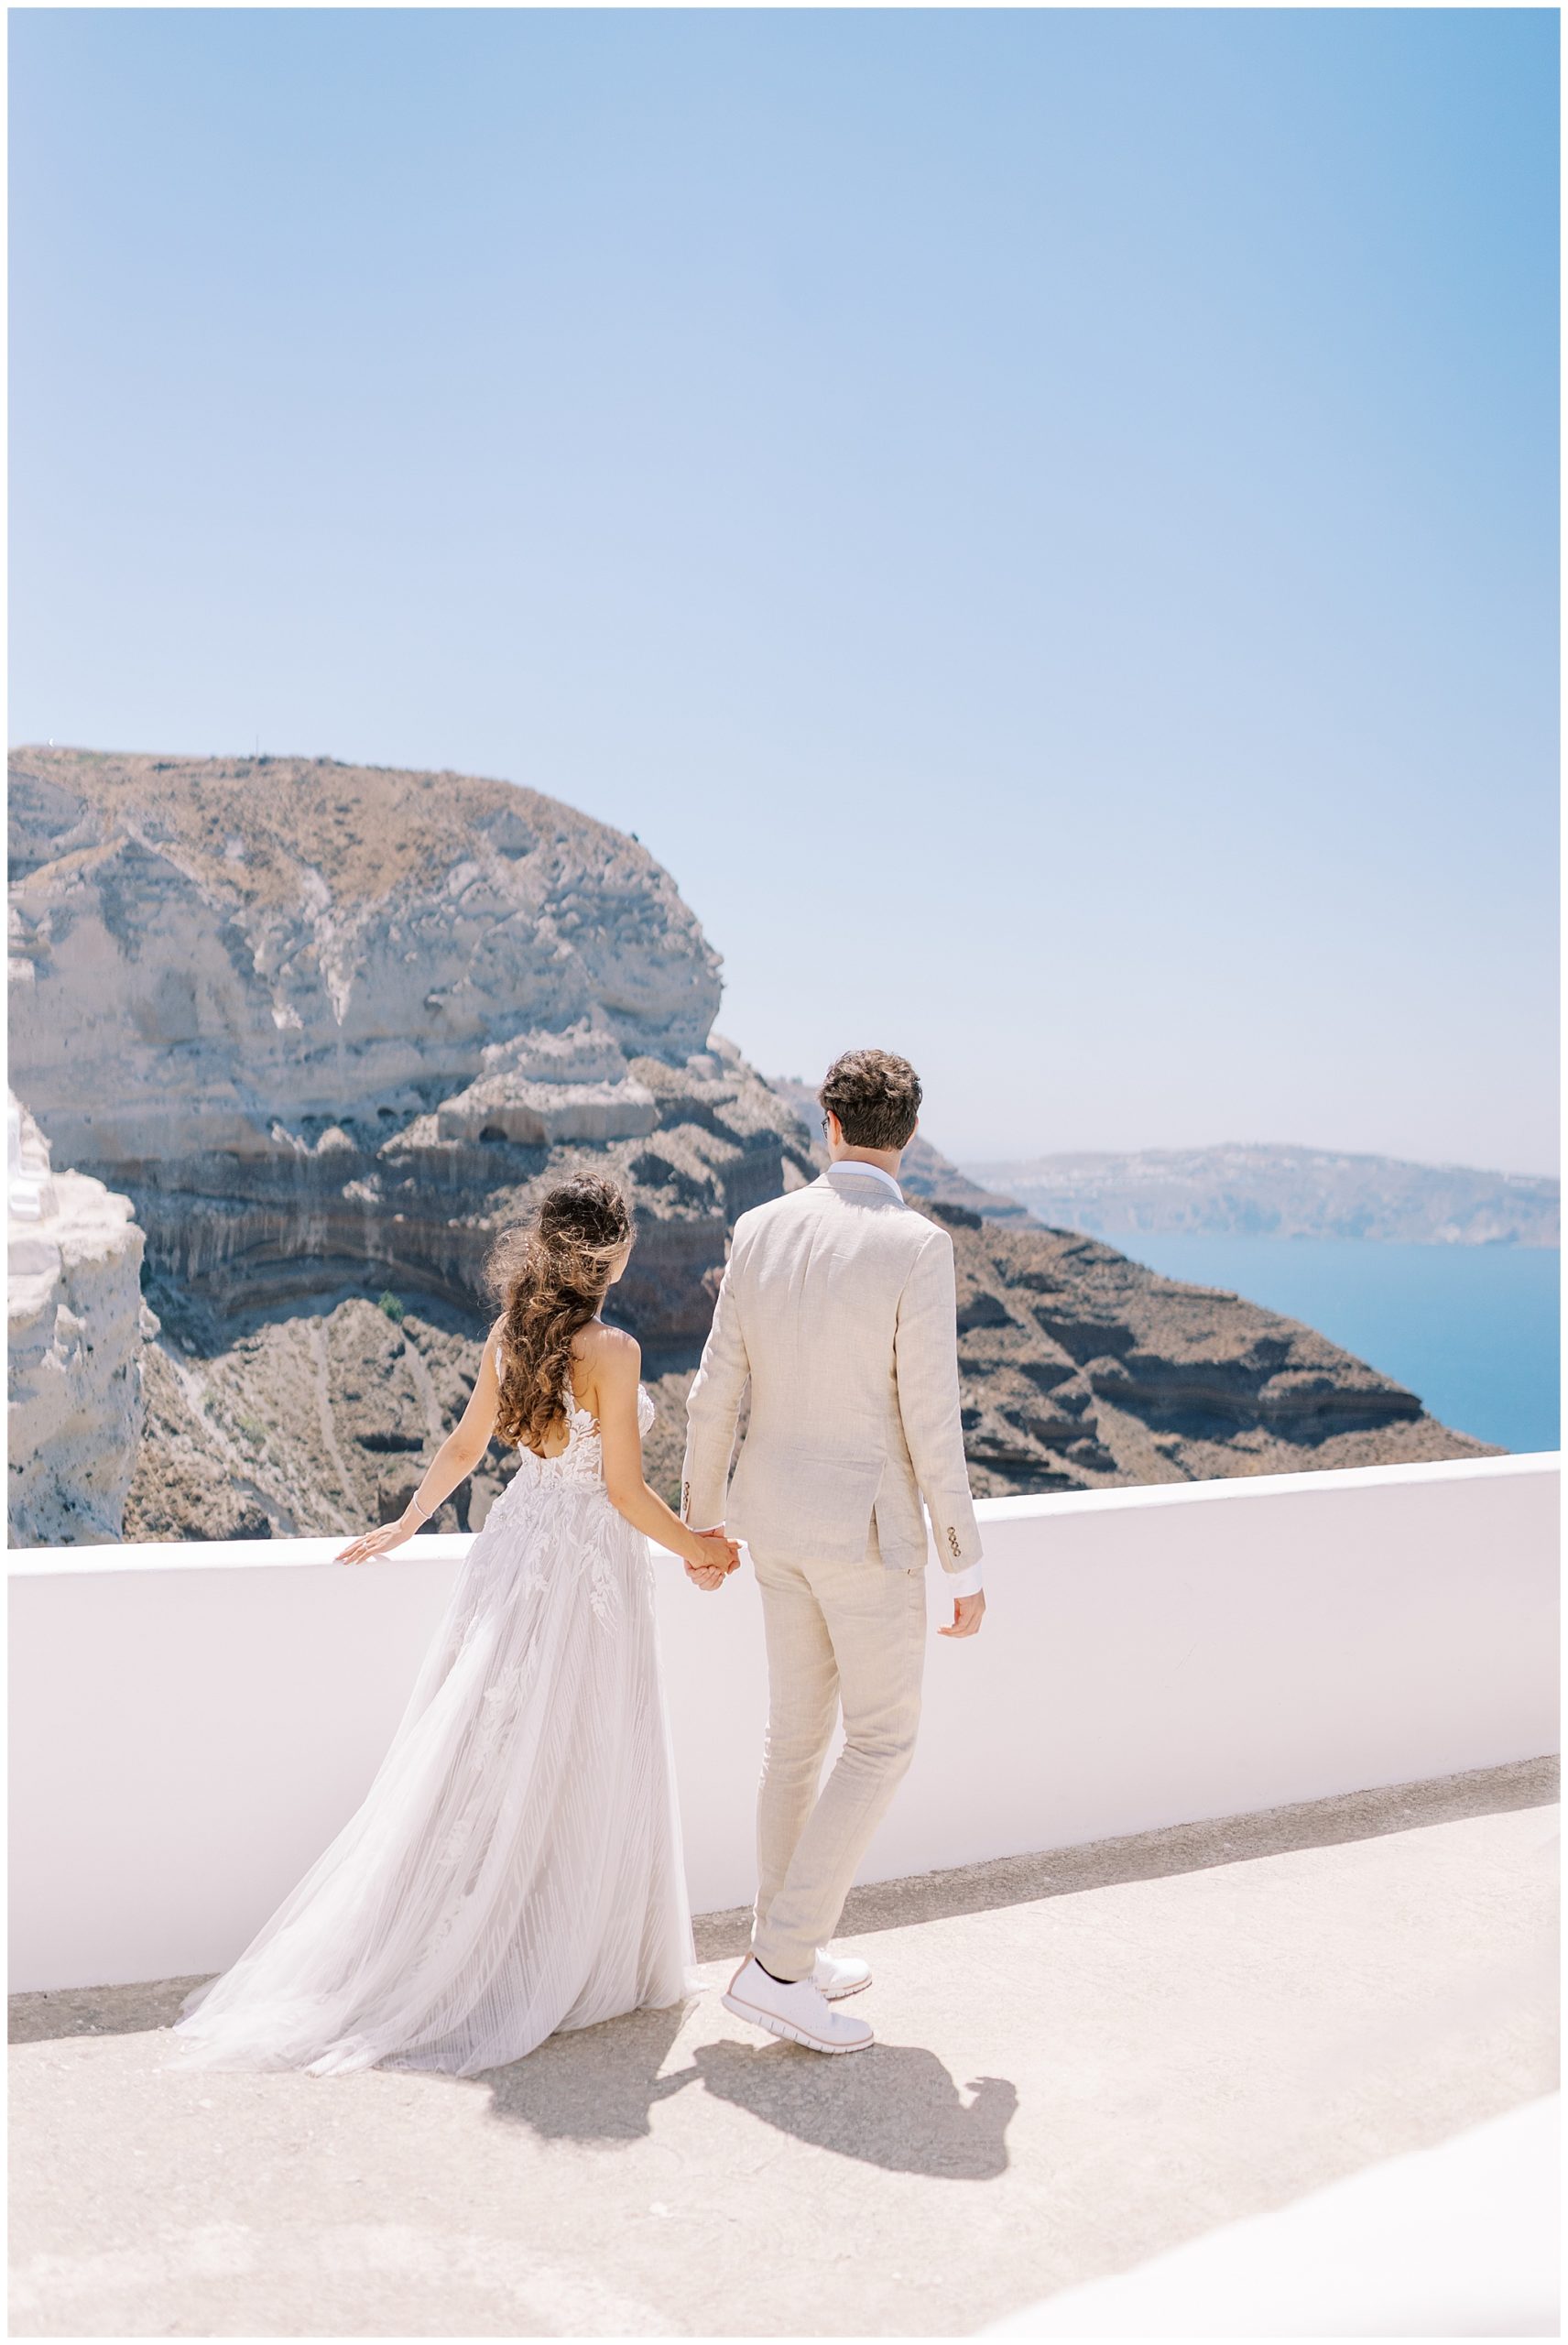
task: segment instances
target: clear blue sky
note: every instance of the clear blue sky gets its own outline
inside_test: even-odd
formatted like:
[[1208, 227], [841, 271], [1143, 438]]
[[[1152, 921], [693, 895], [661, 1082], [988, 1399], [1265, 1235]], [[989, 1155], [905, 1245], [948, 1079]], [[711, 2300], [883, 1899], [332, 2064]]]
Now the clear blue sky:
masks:
[[12, 14], [13, 739], [180, 752], [292, 751], [525, 780], [638, 834], [670, 867], [726, 962], [725, 1030], [764, 1069], [814, 1075], [839, 1046], [870, 1038], [908, 1051], [927, 1076], [929, 1134], [960, 1156], [1258, 1138], [1551, 1171], [1554, 1158], [1556, 16], [1543, 10], [589, 13], [61, 10]]

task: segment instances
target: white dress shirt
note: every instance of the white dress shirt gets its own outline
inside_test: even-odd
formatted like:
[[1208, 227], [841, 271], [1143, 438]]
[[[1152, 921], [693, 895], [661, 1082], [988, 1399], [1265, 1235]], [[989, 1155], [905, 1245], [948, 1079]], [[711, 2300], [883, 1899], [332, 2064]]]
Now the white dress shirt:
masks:
[[835, 1160], [833, 1169], [838, 1172], [866, 1176], [881, 1182], [902, 1200], [903, 1193], [897, 1180], [883, 1168], [855, 1160]]
[[[947, 1572], [942, 1575], [944, 1592], [955, 1598], [968, 1597], [983, 1591], [983, 1565], [976, 1563], [959, 1572]], [[903, 1193], [897, 1180], [881, 1167], [851, 1159], [835, 1160], [834, 1168], [837, 1172], [863, 1175], [881, 1182], [902, 1201]]]

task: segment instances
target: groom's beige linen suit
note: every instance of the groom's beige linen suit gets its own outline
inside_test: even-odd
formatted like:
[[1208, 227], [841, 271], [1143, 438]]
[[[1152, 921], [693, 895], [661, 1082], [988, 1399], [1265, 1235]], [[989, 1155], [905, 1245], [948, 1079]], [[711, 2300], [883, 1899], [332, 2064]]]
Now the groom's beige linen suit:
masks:
[[[681, 1514], [697, 1529], [721, 1523], [748, 1543], [762, 1594], [770, 1678], [769, 1721], [758, 1807], [758, 1890], [753, 1952], [767, 1969], [783, 1980], [804, 1978], [834, 1929], [860, 1858], [914, 1751], [924, 1662], [927, 1509], [939, 1558], [955, 1595], [978, 1588], [980, 1549], [961, 1437], [953, 1243], [945, 1231], [907, 1205], [892, 1178], [867, 1165], [843, 1161], [812, 1183], [740, 1216], [689, 1409]], [[841, 1700], [846, 1745], [820, 1798], [816, 1789]], [[751, 1413], [740, 1461], [726, 1491], [739, 1412], [749, 1383]]]

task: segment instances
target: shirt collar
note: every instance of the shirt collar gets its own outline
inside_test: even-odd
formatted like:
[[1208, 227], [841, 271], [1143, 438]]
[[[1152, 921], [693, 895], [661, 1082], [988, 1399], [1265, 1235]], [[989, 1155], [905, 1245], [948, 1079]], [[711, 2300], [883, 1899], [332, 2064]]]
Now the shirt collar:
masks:
[[902, 1191], [898, 1182], [882, 1168], [857, 1161], [840, 1161], [832, 1163], [828, 1169], [831, 1173], [844, 1173], [874, 1179], [883, 1183], [902, 1202]]

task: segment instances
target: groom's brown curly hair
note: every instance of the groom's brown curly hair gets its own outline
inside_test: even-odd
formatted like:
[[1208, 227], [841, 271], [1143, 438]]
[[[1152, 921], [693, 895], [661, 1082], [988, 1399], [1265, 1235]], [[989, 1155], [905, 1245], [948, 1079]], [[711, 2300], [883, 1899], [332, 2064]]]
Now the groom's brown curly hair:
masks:
[[818, 1093], [822, 1107], [838, 1117], [845, 1142], [853, 1147], [883, 1150], [903, 1149], [914, 1132], [922, 1098], [920, 1079], [907, 1059], [878, 1049], [857, 1049], [842, 1053], [829, 1070]]

